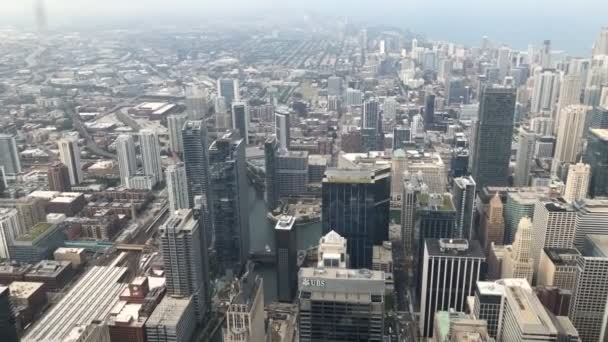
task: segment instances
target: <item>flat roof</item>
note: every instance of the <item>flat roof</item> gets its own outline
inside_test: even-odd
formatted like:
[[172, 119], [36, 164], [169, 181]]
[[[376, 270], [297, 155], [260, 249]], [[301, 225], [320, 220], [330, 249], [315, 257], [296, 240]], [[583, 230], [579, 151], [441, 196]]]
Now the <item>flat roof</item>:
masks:
[[523, 334], [536, 334], [543, 335], [547, 334], [556, 335], [557, 331], [551, 320], [551, 319], [546, 310], [538, 299], [534, 294], [519, 287], [506, 287], [506, 294], [507, 298], [512, 298], [515, 302], [514, 304], [509, 301], [512, 313], [517, 317], [516, 321], [520, 328]]
[[607, 141], [608, 141], [608, 129], [603, 129], [593, 128], [589, 130], [591, 131], [590, 132], [595, 135], [602, 140]]
[[[474, 240], [462, 240], [467, 242], [467, 246], [458, 242], [461, 240], [453, 239], [451, 244], [445, 244], [442, 251], [441, 240], [437, 239], [425, 239], [425, 245], [430, 256], [440, 257], [444, 256], [451, 257], [464, 257], [485, 259], [485, 255], [478, 241]], [[451, 239], [442, 239], [446, 241]], [[456, 248], [449, 248], [453, 246]]]
[[291, 230], [293, 227], [295, 222], [295, 218], [294, 216], [286, 215], [281, 215], [279, 218], [275, 227], [276, 230]]
[[[380, 179], [390, 177], [390, 169], [389, 168], [385, 169], [329, 169], [325, 171], [323, 182], [334, 183], [348, 183], [369, 184], [374, 183], [376, 179]], [[379, 171], [387, 171], [385, 172], [377, 172]]]
[[502, 296], [504, 293], [505, 287], [510, 286], [520, 287], [532, 292], [529, 282], [524, 278], [505, 278], [494, 281], [478, 281], [476, 285], [477, 285], [477, 289], [481, 295], [498, 296]]
[[151, 326], [163, 325], [168, 326], [177, 326], [185, 311], [191, 303], [192, 299], [191, 297], [179, 298], [166, 295], [157, 306], [147, 321], [147, 324]]
[[13, 281], [9, 286], [10, 292], [11, 297], [24, 298], [28, 298], [37, 291], [45, 285], [41, 282], [33, 282]]
[[44, 234], [49, 229], [54, 226], [53, 224], [45, 222], [39, 222], [31, 228], [28, 232], [23, 234], [16, 238], [17, 241], [32, 241]]
[[581, 254], [577, 249], [571, 248], [546, 247], [545, 247], [543, 251], [547, 256], [555, 265], [566, 266], [568, 265], [573, 266], [577, 264], [576, 260]]

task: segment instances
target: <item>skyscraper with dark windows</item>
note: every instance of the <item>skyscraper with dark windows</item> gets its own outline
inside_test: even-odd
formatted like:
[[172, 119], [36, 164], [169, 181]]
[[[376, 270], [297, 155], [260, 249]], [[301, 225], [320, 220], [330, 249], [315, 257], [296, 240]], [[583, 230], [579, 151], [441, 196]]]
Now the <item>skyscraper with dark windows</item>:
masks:
[[277, 263], [277, 285], [278, 301], [291, 303], [294, 299], [297, 288], [297, 276], [298, 272], [297, 265], [297, 241], [295, 225], [295, 216], [282, 215], [279, 219], [275, 227], [275, 240]]
[[217, 86], [218, 96], [222, 97], [225, 101], [226, 108], [231, 108], [232, 102], [240, 100], [239, 87], [239, 81], [235, 79], [217, 79]]
[[214, 215], [214, 245], [219, 265], [222, 271], [230, 270], [239, 275], [244, 268], [249, 254], [249, 234], [247, 186], [245, 147], [244, 139], [238, 137], [237, 132], [229, 131], [213, 142], [209, 149], [209, 164], [210, 188], [212, 192], [212, 200], [211, 204]]
[[472, 239], [474, 232], [473, 228], [474, 218], [476, 184], [473, 178], [469, 176], [456, 178], [454, 179], [452, 193], [454, 206], [456, 210], [456, 225], [457, 235], [459, 238]]
[[324, 235], [333, 230], [348, 240], [348, 252], [351, 262], [351, 268], [371, 268], [372, 264], [373, 244], [380, 244], [388, 239], [388, 231], [390, 204], [390, 167], [381, 169], [330, 169], [326, 171], [322, 184], [322, 229]]
[[265, 141], [264, 146], [265, 168], [265, 198], [267, 207], [271, 210], [275, 209], [277, 207], [279, 199], [279, 187], [277, 183], [277, 159], [278, 143], [276, 137], [270, 137]]
[[210, 191], [209, 179], [207, 131], [203, 121], [187, 121], [184, 126], [182, 131], [183, 147], [184, 148], [183, 155], [187, 175], [189, 201], [190, 207], [194, 207], [195, 203], [194, 198], [197, 196], [201, 196], [205, 220], [204, 225], [205, 233], [208, 241], [212, 241], [213, 214], [211, 204], [212, 195]]
[[0, 134], [0, 167], [4, 167], [4, 173], [7, 178], [15, 178], [17, 174], [21, 172], [21, 164], [18, 151], [16, 142], [14, 136], [5, 134]]
[[584, 162], [590, 165], [591, 169], [591, 178], [589, 186], [589, 193], [591, 197], [608, 196], [608, 129], [590, 129], [587, 141], [587, 148]]
[[198, 323], [204, 322], [206, 315], [210, 310], [209, 302], [209, 283], [205, 281], [206, 277], [203, 273], [204, 268], [203, 263], [207, 262], [207, 254], [201, 240], [199, 221], [194, 217], [192, 209], [181, 209], [171, 213], [169, 219], [161, 226], [160, 231], [167, 291], [169, 295], [186, 297], [193, 296], [195, 304], [195, 310]]
[[435, 110], [435, 94], [429, 93], [425, 96], [424, 118], [424, 122], [425, 130], [429, 130], [433, 127]]
[[49, 186], [49, 190], [54, 191], [65, 192], [70, 191], [70, 185], [69, 170], [62, 162], [56, 162], [48, 167], [47, 174]]
[[290, 146], [290, 113], [284, 108], [279, 108], [275, 113], [275, 135], [279, 143], [280, 149], [288, 150]]
[[513, 131], [513, 121], [515, 109], [515, 102], [516, 94], [514, 89], [508, 88], [497, 88], [485, 87], [482, 92], [479, 111], [479, 119], [476, 123], [472, 153], [470, 159], [472, 176], [477, 184], [477, 188], [481, 189], [486, 186], [506, 186], [509, 173], [509, 162], [511, 154], [511, 146]]
[[377, 129], [381, 126], [382, 122], [380, 112], [380, 108], [379, 103], [376, 98], [371, 98], [364, 102], [363, 114], [363, 118], [362, 129]]
[[466, 305], [467, 297], [473, 295], [477, 281], [484, 277], [485, 267], [485, 257], [481, 247], [478, 242], [459, 239], [427, 239], [424, 244], [424, 256], [421, 264], [422, 269], [420, 305], [420, 320], [419, 324], [420, 336], [424, 338], [432, 336], [435, 312], [448, 310], [463, 311]]
[[9, 287], [0, 286], [0, 336], [2, 336], [2, 341], [11, 342], [18, 342], [19, 340], [16, 327], [16, 321], [11, 302], [10, 296], [10, 292]]
[[246, 145], [249, 144], [249, 138], [248, 134], [249, 126], [249, 110], [247, 104], [244, 102], [236, 102], [232, 104], [232, 126], [233, 130], [237, 131], [241, 138], [243, 138]]

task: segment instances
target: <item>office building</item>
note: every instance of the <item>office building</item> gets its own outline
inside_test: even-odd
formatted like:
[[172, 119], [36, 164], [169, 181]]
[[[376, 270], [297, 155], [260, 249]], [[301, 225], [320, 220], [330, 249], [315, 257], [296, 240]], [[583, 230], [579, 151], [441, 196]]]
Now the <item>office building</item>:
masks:
[[557, 107], [558, 111], [558, 114], [556, 118], [556, 133], [563, 120], [561, 116], [562, 112], [561, 109], [567, 106], [572, 105], [579, 105], [581, 102], [581, 98], [583, 87], [583, 80], [580, 74], [575, 73], [571, 73], [564, 76], [561, 83], [561, 87], [559, 93], [559, 99]]
[[434, 323], [434, 329], [432, 342], [470, 341], [483, 342], [492, 342], [496, 341], [488, 334], [488, 325], [487, 321], [475, 319], [472, 315], [468, 315], [463, 312], [447, 311], [440, 311], [435, 314]]
[[279, 143], [279, 148], [281, 149], [288, 150], [290, 146], [290, 115], [289, 111], [285, 108], [281, 108], [282, 110], [277, 109], [275, 113], [275, 135]]
[[247, 184], [245, 147], [245, 140], [241, 138], [234, 132], [227, 132], [212, 143], [209, 149], [209, 165], [210, 189], [212, 193], [212, 210], [214, 214], [214, 245], [221, 272], [230, 270], [239, 275], [244, 268], [249, 254], [249, 232]]
[[603, 129], [608, 129], [608, 104], [600, 106], [594, 108], [592, 112], [592, 115], [590, 124], [590, 128]]
[[306, 151], [283, 151], [279, 150], [275, 157], [274, 161], [276, 162], [275, 167], [276, 176], [275, 180], [279, 198], [280, 197], [289, 197], [302, 195], [307, 193], [308, 176], [309, 172], [308, 161], [309, 153]]
[[424, 256], [422, 262], [422, 269], [420, 307], [419, 335], [423, 338], [431, 337], [433, 330], [434, 312], [452, 310], [463, 311], [466, 304], [467, 297], [472, 295], [477, 281], [484, 277], [484, 270], [485, 257], [478, 242], [459, 239], [427, 239], [424, 244]]
[[203, 225], [207, 241], [211, 241], [213, 225], [213, 214], [211, 206], [211, 194], [209, 182], [208, 148], [207, 141], [207, 131], [203, 121], [187, 121], [184, 126], [182, 132], [184, 151], [183, 159], [185, 164], [188, 186], [189, 204], [191, 208], [195, 206], [194, 197], [201, 196], [204, 215], [204, 220]]
[[343, 81], [341, 77], [335, 76], [330, 76], [327, 80], [327, 92], [328, 96], [341, 96], [342, 94], [342, 85]]
[[160, 151], [160, 147], [158, 137], [153, 131], [145, 129], [139, 131], [140, 152], [141, 152], [144, 175], [152, 177], [155, 185], [163, 180]]
[[453, 184], [452, 193], [454, 206], [456, 210], [456, 223], [457, 237], [459, 238], [472, 239], [474, 233], [473, 225], [474, 221], [475, 199], [476, 185], [474, 179], [468, 176], [453, 179]]
[[185, 102], [188, 120], [204, 120], [207, 114], [207, 93], [205, 89], [197, 85], [187, 85], [185, 91]]
[[576, 214], [574, 246], [581, 251], [584, 248], [587, 235], [608, 235], [608, 200], [604, 199], [587, 199], [571, 203], [577, 212]]
[[353, 268], [371, 268], [373, 245], [388, 240], [388, 229], [390, 205], [390, 168], [372, 170], [328, 169], [325, 174], [322, 185], [322, 225], [323, 235], [333, 230], [348, 240], [348, 252]]
[[552, 170], [555, 174], [560, 170], [562, 164], [575, 163], [579, 159], [583, 146], [582, 141], [587, 113], [592, 108], [582, 105], [572, 105], [561, 108], [562, 122], [558, 131], [557, 136], [556, 147]]
[[16, 324], [16, 320], [13, 309], [13, 306], [11, 302], [11, 296], [9, 287], [0, 286], [0, 336], [2, 336], [2, 340], [8, 342], [19, 342], [19, 337], [17, 331]]
[[591, 129], [587, 139], [587, 147], [586, 154], [583, 161], [591, 166], [591, 177], [589, 189], [589, 193], [591, 197], [608, 196], [608, 129]]
[[504, 230], [505, 226], [503, 212], [503, 204], [497, 192], [489, 202], [489, 205], [481, 219], [481, 226], [480, 235], [482, 246], [487, 250], [492, 243], [499, 245], [502, 245], [504, 241]]
[[232, 126], [233, 130], [237, 131], [241, 138], [243, 138], [246, 145], [250, 144], [249, 143], [249, 138], [248, 134], [249, 128], [249, 110], [248, 106], [246, 102], [236, 102], [232, 104]]
[[60, 159], [63, 164], [67, 166], [69, 172], [70, 184], [73, 185], [77, 185], [83, 181], [83, 173], [81, 168], [80, 157], [80, 150], [76, 137], [70, 136], [59, 140], [58, 143]]
[[276, 137], [269, 137], [264, 143], [265, 178], [265, 198], [266, 204], [271, 211], [277, 207], [279, 199], [279, 188], [277, 183], [277, 159], [278, 143]]
[[414, 252], [414, 236], [416, 220], [416, 212], [418, 205], [418, 197], [422, 194], [428, 195], [428, 187], [424, 182], [422, 171], [415, 174], [406, 174], [404, 181], [404, 191], [402, 199], [401, 224], [401, 234], [404, 245], [404, 252], [406, 256], [411, 256]]
[[223, 342], [248, 342], [265, 341], [266, 337], [265, 326], [264, 297], [263, 280], [259, 275], [255, 276], [252, 269], [246, 272], [236, 283], [236, 287], [233, 291], [235, 292], [226, 311], [226, 329], [224, 329], [223, 338]]
[[372, 341], [379, 342], [384, 340], [385, 292], [386, 292], [384, 272], [364, 269], [315, 268], [302, 268], [299, 272], [298, 282], [299, 286], [299, 341], [303, 342], [326, 341]]
[[546, 247], [572, 248], [574, 243], [575, 231], [576, 210], [561, 198], [551, 199], [546, 198], [538, 201], [535, 206], [533, 219], [532, 238], [533, 242], [532, 255], [534, 261], [534, 265], [535, 274], [537, 274], [540, 258], [541, 250]]
[[18, 214], [16, 209], [10, 209], [0, 208], [0, 259], [11, 259], [10, 251], [10, 247], [15, 239], [19, 236], [25, 232], [25, 230], [19, 223], [18, 218]]
[[589, 189], [590, 172], [591, 170], [589, 165], [579, 162], [579, 163], [570, 165], [568, 168], [568, 173], [565, 190], [564, 191], [564, 200], [571, 202], [587, 198], [588, 187]]
[[319, 238], [317, 268], [340, 268], [344, 269], [349, 268], [349, 257], [347, 251], [347, 240], [334, 231], [333, 230]]
[[433, 126], [434, 121], [435, 109], [435, 98], [436, 98], [435, 94], [431, 93], [427, 93], [425, 96], [424, 118], [424, 122], [425, 130], [431, 130]]
[[46, 259], [51, 259], [55, 250], [63, 245], [66, 239], [63, 229], [56, 224], [52, 224], [44, 222], [40, 222], [34, 226], [27, 232], [15, 237], [9, 247], [10, 255], [10, 259], [17, 262], [34, 264]]
[[535, 72], [534, 79], [534, 87], [531, 96], [531, 106], [530, 113], [548, 113], [552, 111], [556, 105], [559, 88], [560, 74], [552, 69], [544, 69]]
[[0, 134], [0, 165], [4, 170], [4, 175], [9, 179], [15, 179], [17, 175], [21, 172], [21, 164], [16, 142], [14, 136], [5, 134]]
[[504, 207], [505, 229], [505, 243], [509, 244], [514, 241], [518, 225], [523, 217], [528, 217], [532, 219], [534, 214], [534, 208], [538, 200], [547, 194], [548, 189], [542, 188], [521, 188], [507, 193], [507, 198]]
[[411, 133], [411, 129], [407, 126], [402, 126], [400, 125], [395, 127], [393, 130], [393, 146], [392, 144], [393, 151], [404, 148], [407, 142], [410, 142], [412, 137]]
[[569, 316], [580, 335], [582, 341], [604, 341], [606, 336], [607, 320], [608, 287], [606, 285], [608, 282], [608, 236], [602, 235], [588, 235], [586, 239], [584, 248], [580, 251], [582, 255], [578, 257], [573, 295], [570, 307]]
[[121, 184], [125, 185], [129, 178], [133, 176], [137, 173], [137, 161], [135, 149], [135, 144], [133, 139], [131, 135], [123, 134], [120, 134], [115, 141]]
[[188, 115], [182, 114], [177, 115], [171, 115], [167, 117], [167, 123], [169, 134], [169, 148], [171, 152], [179, 153], [183, 153], [183, 145], [182, 130], [185, 123], [188, 119]]
[[572, 291], [575, 285], [578, 259], [581, 255], [577, 249], [573, 248], [544, 248], [541, 252], [538, 277], [537, 282], [537, 286], [549, 286], [556, 287], [563, 290]]
[[191, 209], [181, 209], [171, 213], [168, 220], [159, 228], [160, 232], [167, 291], [169, 296], [192, 297], [196, 318], [198, 323], [204, 322], [206, 315], [210, 310], [210, 285], [203, 273], [204, 265], [207, 261], [207, 255], [205, 246], [201, 242], [200, 222], [195, 218]]
[[28, 230], [36, 224], [46, 220], [46, 214], [45, 207], [47, 201], [41, 198], [31, 197], [28, 196], [16, 199], [0, 199], [0, 208], [12, 208], [17, 210], [17, 219], [22, 230]]
[[187, 180], [185, 164], [180, 162], [179, 163], [166, 167], [165, 174], [167, 186], [167, 194], [169, 201], [169, 208], [172, 212], [181, 209], [185, 209], [189, 208], [188, 184]]
[[291, 303], [294, 299], [297, 288], [297, 275], [298, 271], [297, 260], [297, 238], [295, 226], [295, 216], [281, 215], [275, 227], [275, 240], [277, 264], [277, 285], [278, 301]]
[[404, 173], [407, 168], [407, 161], [405, 153], [402, 149], [394, 150], [391, 159], [391, 195], [394, 200], [400, 199], [403, 193], [403, 179]]
[[475, 138], [470, 160], [471, 164], [471, 173], [477, 184], [477, 188], [481, 189], [486, 186], [497, 186], [506, 185], [509, 174], [509, 163], [511, 152], [511, 145], [513, 130], [513, 120], [515, 108], [515, 90], [508, 88], [484, 88], [480, 103], [479, 118], [475, 126]]
[[534, 265], [534, 261], [532, 258], [532, 221], [527, 217], [525, 217], [520, 220], [513, 245], [506, 249], [502, 264], [502, 278], [521, 278], [525, 279], [531, 284], [533, 280]]
[[71, 190], [70, 184], [69, 171], [67, 167], [63, 163], [59, 162], [55, 162], [48, 167], [47, 171], [47, 175], [49, 186], [49, 191], [67, 192]]
[[395, 98], [396, 97], [388, 97], [384, 100], [383, 107], [383, 116], [388, 120], [395, 120], [397, 112], [398, 104], [398, 103]]
[[382, 128], [382, 118], [380, 112], [380, 107], [378, 102], [376, 98], [372, 98], [365, 101], [363, 109], [362, 129], [373, 129], [377, 130]]
[[479, 281], [476, 283], [472, 307], [470, 311], [476, 318], [487, 322], [488, 333], [492, 338], [497, 339], [501, 335], [502, 321], [504, 313], [505, 287], [519, 287], [531, 292], [532, 290], [526, 279], [516, 279], [508, 278], [494, 281]]
[[537, 134], [533, 132], [529, 131], [522, 127], [519, 129], [518, 140], [518, 147], [516, 157], [516, 166], [514, 176], [514, 185], [521, 187], [528, 186], [530, 181], [530, 173], [534, 160], [534, 156]]
[[218, 96], [223, 97], [225, 102], [225, 108], [231, 108], [233, 101], [237, 101], [240, 100], [239, 79], [217, 79], [217, 86]]
[[146, 322], [145, 326], [146, 332], [146, 340], [149, 342], [190, 342], [196, 331], [197, 324], [195, 310], [195, 304], [192, 297], [174, 297], [166, 295], [157, 306]]
[[520, 287], [506, 287], [504, 291], [505, 295], [505, 304], [502, 331], [500, 338], [503, 341], [512, 341], [516, 342], [531, 341], [557, 341], [558, 331], [551, 318], [550, 315], [536, 296], [532, 292]]
[[447, 168], [439, 153], [411, 153], [408, 150], [407, 155], [407, 171], [411, 174], [416, 174], [420, 171], [424, 176], [424, 180], [428, 187], [428, 191], [431, 193], [444, 193], [447, 189]]
[[346, 91], [346, 102], [347, 106], [353, 107], [356, 106], [361, 106], [363, 102], [363, 96], [362, 91], [358, 89], [348, 88]]

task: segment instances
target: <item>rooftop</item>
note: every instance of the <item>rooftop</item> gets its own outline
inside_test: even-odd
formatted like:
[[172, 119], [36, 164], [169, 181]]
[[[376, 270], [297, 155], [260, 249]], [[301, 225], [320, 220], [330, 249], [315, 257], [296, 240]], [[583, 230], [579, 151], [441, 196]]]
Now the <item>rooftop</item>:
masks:
[[608, 129], [601, 129], [593, 128], [589, 130], [591, 133], [599, 138], [604, 141], [608, 141]]
[[71, 265], [70, 261], [43, 260], [42, 260], [31, 269], [27, 274], [29, 276], [35, 276], [54, 277], [62, 271], [67, 267]]
[[159, 325], [172, 326], [176, 326], [186, 310], [191, 305], [192, 299], [191, 297], [181, 298], [183, 297], [177, 297], [165, 296], [155, 309], [146, 324], [153, 326]]
[[386, 169], [377, 170], [365, 169], [330, 169], [326, 170], [325, 175], [323, 182], [332, 183], [350, 183], [367, 184], [371, 184], [375, 182], [375, 180], [390, 177], [390, 169], [388, 168]]
[[551, 261], [552, 261], [554, 265], [559, 266], [567, 266], [565, 265], [573, 266], [577, 264], [576, 260], [578, 255], [579, 257], [581, 254], [577, 249], [571, 248], [544, 247], [543, 251]]
[[529, 291], [533, 291], [532, 290], [529, 283], [525, 278], [507, 278], [494, 281], [478, 281], [476, 286], [478, 291], [480, 295], [495, 296], [503, 296], [505, 287], [510, 286], [514, 286], [523, 288]]
[[35, 240], [42, 235], [49, 229], [54, 226], [53, 224], [45, 222], [40, 222], [35, 225], [31, 228], [29, 232], [23, 234], [16, 239], [18, 241], [31, 241]]
[[417, 197], [420, 206], [428, 210], [443, 211], [456, 211], [453, 203], [452, 196], [448, 193], [442, 194], [432, 193], [430, 194], [426, 193], [422, 193]]
[[[538, 334], [542, 335], [547, 334], [556, 335], [557, 333], [555, 326], [551, 322], [550, 317], [538, 298], [531, 292], [518, 287], [506, 287], [506, 296], [512, 311], [515, 316], [518, 317], [517, 322], [520, 326], [521, 331], [525, 334]], [[512, 297], [512, 301], [508, 300]]]
[[28, 282], [14, 281], [9, 285], [11, 297], [28, 298], [37, 291], [45, 285], [41, 282]]
[[485, 259], [485, 256], [479, 242], [475, 240], [453, 239], [426, 239], [425, 242], [426, 247], [430, 256], [439, 257], [461, 257]]
[[285, 215], [281, 215], [279, 218], [275, 227], [276, 230], [290, 230], [293, 228], [295, 221], [295, 217], [293, 216]]

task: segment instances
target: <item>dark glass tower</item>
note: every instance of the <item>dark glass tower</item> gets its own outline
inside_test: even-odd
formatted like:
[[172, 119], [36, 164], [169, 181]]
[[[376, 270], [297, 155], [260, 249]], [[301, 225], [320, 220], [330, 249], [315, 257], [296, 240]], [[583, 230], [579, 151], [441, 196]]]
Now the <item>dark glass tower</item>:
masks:
[[277, 207], [279, 199], [279, 188], [277, 182], [277, 157], [278, 143], [276, 137], [271, 137], [266, 140], [264, 144], [265, 166], [265, 194], [267, 207], [271, 210], [275, 209]]
[[206, 128], [203, 121], [186, 121], [182, 130], [183, 148], [184, 148], [183, 155], [186, 171], [189, 194], [190, 207], [195, 207], [194, 197], [199, 196], [203, 201], [202, 205], [205, 219], [204, 223], [206, 238], [208, 242], [212, 242], [213, 222], [213, 212], [210, 204], [212, 195], [209, 189], [209, 178], [207, 134]]
[[15, 324], [16, 322], [14, 314], [12, 310], [12, 306], [10, 300], [10, 291], [8, 287], [4, 287], [0, 286], [0, 334], [2, 341], [11, 342], [18, 342], [19, 340]]
[[424, 122], [425, 130], [429, 130], [433, 127], [435, 110], [435, 94], [430, 93], [425, 97], [424, 118]]
[[210, 183], [212, 194], [212, 209], [214, 216], [215, 249], [221, 271], [231, 270], [236, 274], [240, 274], [244, 269], [249, 253], [249, 233], [247, 193], [246, 189], [247, 185], [245, 150], [245, 140], [238, 137], [237, 133], [233, 131], [225, 134], [214, 142], [209, 149]]
[[516, 94], [513, 88], [492, 88], [488, 87], [483, 89], [479, 109], [479, 117], [476, 125], [472, 153], [470, 158], [472, 175], [477, 185], [477, 189], [482, 189], [486, 186], [506, 186], [509, 173], [509, 162], [511, 154], [511, 145], [513, 133], [513, 124]]
[[456, 218], [457, 238], [473, 239], [474, 230], [473, 227], [475, 204], [475, 200], [476, 184], [472, 177], [468, 176], [454, 179], [452, 192], [454, 205], [456, 210]]
[[604, 196], [608, 196], [608, 129], [591, 129], [588, 136], [587, 150], [584, 162], [590, 164], [591, 170], [591, 176], [589, 192], [592, 197]]
[[249, 120], [248, 109], [247, 104], [243, 102], [244, 103], [238, 102], [240, 103], [233, 103], [232, 108], [232, 121], [233, 129], [238, 131], [240, 137], [244, 139], [246, 145], [249, 143], [248, 131], [249, 127]]
[[278, 300], [281, 302], [292, 302], [294, 298], [297, 287], [297, 278], [298, 274], [297, 263], [297, 250], [296, 229], [294, 229], [295, 218], [292, 216], [285, 215], [280, 217], [275, 228], [275, 234], [277, 265], [277, 284]]
[[350, 257], [352, 268], [371, 268], [372, 262], [373, 245], [388, 240], [388, 229], [390, 206], [390, 168], [369, 170], [335, 169], [326, 170], [322, 185], [322, 224], [323, 234], [327, 234], [332, 229], [348, 240], [348, 253]]

